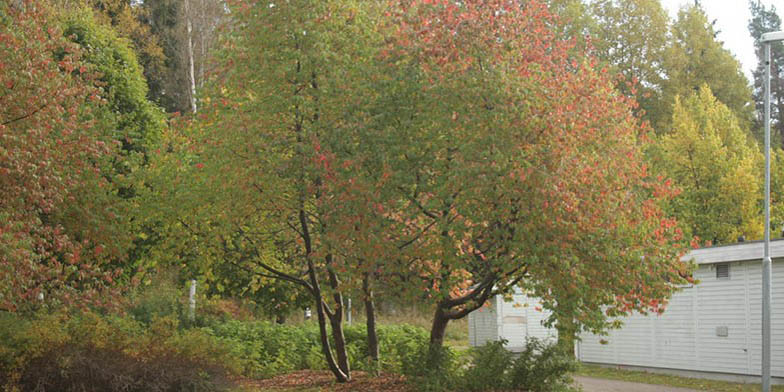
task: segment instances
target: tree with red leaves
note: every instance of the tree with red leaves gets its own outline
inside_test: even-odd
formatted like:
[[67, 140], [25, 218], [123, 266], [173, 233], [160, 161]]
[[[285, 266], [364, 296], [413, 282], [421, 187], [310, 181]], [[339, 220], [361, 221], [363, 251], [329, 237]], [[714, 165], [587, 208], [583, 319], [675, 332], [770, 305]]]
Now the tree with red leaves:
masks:
[[48, 7], [35, 2], [0, 3], [0, 135], [0, 281], [0, 310], [17, 311], [28, 309], [44, 297], [48, 303], [93, 303], [112, 300], [101, 295], [117, 276], [117, 272], [102, 268], [105, 261], [122, 256], [122, 249], [111, 228], [114, 197], [110, 185], [102, 175], [115, 148], [113, 143], [93, 127], [92, 104], [102, 101], [87, 66], [81, 62], [79, 48], [64, 37]]
[[373, 287], [385, 286], [397, 295], [429, 300], [436, 306], [430, 340], [434, 348], [441, 346], [448, 323], [478, 309], [491, 295], [509, 293], [516, 285], [541, 298], [560, 324], [600, 330], [609, 326], [608, 317], [635, 311], [660, 311], [676, 285], [689, 273], [687, 265], [680, 262], [681, 236], [673, 221], [662, 214], [658, 203], [674, 193], [666, 182], [650, 177], [641, 159], [646, 131], [632, 113], [633, 102], [615, 92], [612, 81], [585, 56], [575, 61], [571, 43], [559, 40], [552, 31], [556, 22], [541, 3], [498, 0], [370, 2], [297, 0], [288, 2], [240, 1], [232, 5], [234, 20], [220, 50], [221, 61], [204, 97], [199, 121], [184, 139], [181, 164], [171, 184], [182, 184], [180, 224], [205, 240], [198, 244], [206, 265], [222, 260], [253, 274], [298, 285], [311, 295], [318, 319], [323, 353], [338, 382], [351, 380], [342, 329], [343, 295], [356, 291], [371, 299]]
[[395, 31], [384, 49], [386, 95], [377, 111], [391, 124], [372, 136], [386, 146], [377, 159], [387, 162], [385, 191], [391, 206], [388, 236], [403, 245], [399, 256], [383, 265], [385, 277], [404, 276], [400, 287], [409, 293], [425, 293], [436, 305], [430, 340], [435, 348], [442, 344], [447, 323], [480, 308], [492, 295], [509, 293], [515, 285], [542, 299], [544, 306], [554, 311], [552, 320], [565, 334], [583, 328], [599, 331], [611, 326], [608, 316], [624, 315], [632, 311], [662, 311], [668, 297], [689, 273], [689, 266], [679, 260], [684, 250], [682, 236], [674, 221], [661, 213], [660, 202], [675, 194], [667, 182], [650, 176], [642, 159], [647, 130], [632, 113], [635, 103], [615, 92], [611, 79], [588, 57], [572, 58], [573, 42], [559, 40], [553, 32], [556, 21], [541, 3], [499, 1], [397, 0], [388, 21]]

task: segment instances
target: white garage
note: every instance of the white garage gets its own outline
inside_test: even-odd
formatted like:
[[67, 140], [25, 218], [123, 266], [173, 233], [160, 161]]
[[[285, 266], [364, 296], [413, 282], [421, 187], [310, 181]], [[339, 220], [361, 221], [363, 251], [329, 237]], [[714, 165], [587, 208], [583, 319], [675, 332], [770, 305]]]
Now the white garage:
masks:
[[543, 327], [542, 322], [549, 317], [550, 313], [542, 309], [539, 302], [534, 298], [528, 298], [518, 288], [509, 301], [505, 301], [501, 296], [497, 296], [487, 301], [486, 306], [468, 314], [469, 334], [469, 342], [471, 346], [482, 346], [488, 341], [494, 341], [502, 339], [508, 340], [506, 347], [513, 351], [517, 351], [524, 347], [526, 337], [557, 340], [557, 330]]
[[[624, 327], [610, 332], [607, 336], [583, 335], [575, 348], [576, 357], [583, 362], [621, 366], [710, 378], [752, 381], [759, 382], [761, 363], [761, 260], [763, 252], [763, 242], [746, 242], [731, 245], [710, 247], [693, 250], [684, 259], [693, 261], [698, 265], [695, 276], [699, 283], [684, 288], [674, 295], [663, 315], [645, 315], [635, 314], [624, 319]], [[772, 373], [774, 383], [784, 383], [784, 240], [771, 241], [771, 254], [773, 258]]]

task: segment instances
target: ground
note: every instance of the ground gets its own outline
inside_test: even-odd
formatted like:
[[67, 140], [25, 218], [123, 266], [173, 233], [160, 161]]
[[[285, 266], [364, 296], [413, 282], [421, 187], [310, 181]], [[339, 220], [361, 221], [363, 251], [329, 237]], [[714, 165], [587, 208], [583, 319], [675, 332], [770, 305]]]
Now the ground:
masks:
[[[643, 391], [677, 391], [681, 392], [690, 391], [735, 392], [756, 392], [760, 390], [760, 384], [747, 384], [683, 377], [638, 371], [633, 371], [582, 364], [574, 377], [584, 385], [585, 392]], [[637, 386], [645, 384], [654, 389], [614, 389], [618, 382], [630, 382]], [[778, 385], [772, 387], [773, 392], [784, 392], [784, 386]], [[679, 389], [662, 389], [664, 388], [681, 388]]]
[[[697, 379], [641, 372], [582, 365], [575, 378], [576, 383], [582, 387], [584, 392], [692, 392], [703, 391], [726, 392], [743, 392], [760, 391], [759, 384], [742, 384], [720, 381]], [[337, 384], [329, 371], [303, 370], [264, 380], [241, 380], [242, 390], [248, 392], [268, 391], [297, 392], [414, 392], [400, 375], [384, 374], [378, 377], [372, 377], [365, 372], [357, 371], [352, 372], [353, 382], [345, 384]], [[784, 392], [784, 386], [774, 386], [773, 391]]]
[[582, 387], [584, 392], [627, 392], [631, 391], [640, 392], [698, 392], [698, 390], [685, 388], [667, 386], [624, 381], [577, 376], [574, 381]]
[[302, 370], [264, 380], [245, 380], [240, 383], [249, 391], [266, 391], [307, 392], [335, 391], [340, 392], [368, 392], [372, 391], [385, 392], [407, 392], [411, 391], [402, 376], [390, 374], [383, 374], [377, 377], [373, 377], [362, 371], [352, 371], [353, 382], [344, 384], [336, 383], [333, 374], [327, 371]]

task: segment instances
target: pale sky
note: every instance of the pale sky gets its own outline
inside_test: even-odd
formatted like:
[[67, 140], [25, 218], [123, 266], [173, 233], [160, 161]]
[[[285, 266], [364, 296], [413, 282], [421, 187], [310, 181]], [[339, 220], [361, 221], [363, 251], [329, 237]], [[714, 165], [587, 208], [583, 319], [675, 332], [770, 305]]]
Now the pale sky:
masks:
[[[748, 0], [702, 0], [701, 3], [711, 21], [716, 20], [716, 27], [720, 32], [717, 39], [724, 42], [724, 47], [732, 52], [740, 61], [747, 77], [752, 81], [751, 71], [756, 67], [757, 60], [754, 51], [753, 41], [748, 31], [747, 25], [750, 18], [750, 13]], [[693, 4], [693, 0], [661, 0], [662, 4], [673, 19], [677, 17], [677, 11], [683, 5]], [[765, 0], [761, 2], [767, 6], [774, 5], [779, 16], [784, 12], [784, 0]]]

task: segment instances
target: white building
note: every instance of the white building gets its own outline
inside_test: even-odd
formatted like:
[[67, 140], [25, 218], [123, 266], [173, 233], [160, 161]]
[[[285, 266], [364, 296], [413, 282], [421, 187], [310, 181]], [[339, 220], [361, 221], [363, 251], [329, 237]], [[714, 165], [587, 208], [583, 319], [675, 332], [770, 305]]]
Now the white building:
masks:
[[[693, 250], [683, 260], [694, 260], [698, 267], [694, 276], [699, 283], [686, 287], [674, 294], [663, 315], [645, 315], [635, 314], [624, 319], [624, 328], [610, 332], [607, 336], [584, 335], [575, 348], [576, 357], [582, 362], [645, 368], [649, 370], [709, 378], [751, 381], [759, 382], [761, 362], [761, 260], [763, 253], [763, 242], [747, 242], [730, 245], [710, 247]], [[773, 258], [772, 365], [773, 383], [784, 383], [784, 240], [771, 241], [771, 254]]]
[[485, 306], [468, 314], [469, 334], [469, 341], [471, 346], [482, 346], [488, 341], [493, 341], [504, 339], [508, 341], [506, 347], [515, 352], [524, 346], [526, 337], [557, 340], [557, 332], [553, 329], [546, 328], [542, 325], [542, 321], [548, 318], [550, 314], [547, 310], [542, 309], [540, 303], [534, 298], [528, 298], [517, 288], [510, 301], [506, 302], [500, 295], [490, 299]]
[[[763, 242], [745, 242], [731, 245], [710, 247], [693, 250], [683, 259], [697, 263], [694, 276], [699, 282], [674, 294], [663, 315], [634, 315], [624, 318], [624, 326], [603, 336], [584, 334], [575, 346], [575, 355], [583, 362], [708, 378], [759, 382], [761, 362], [761, 259], [763, 252]], [[492, 306], [469, 316], [469, 339], [473, 346], [482, 345], [485, 341], [502, 337], [510, 340], [509, 347], [519, 346], [526, 333], [531, 336], [556, 335], [541, 327], [540, 321], [548, 314], [534, 311], [534, 306], [519, 307], [495, 297]], [[773, 259], [772, 368], [773, 383], [784, 383], [784, 240], [771, 241], [771, 254]], [[515, 301], [532, 304], [536, 301], [517, 294]]]

